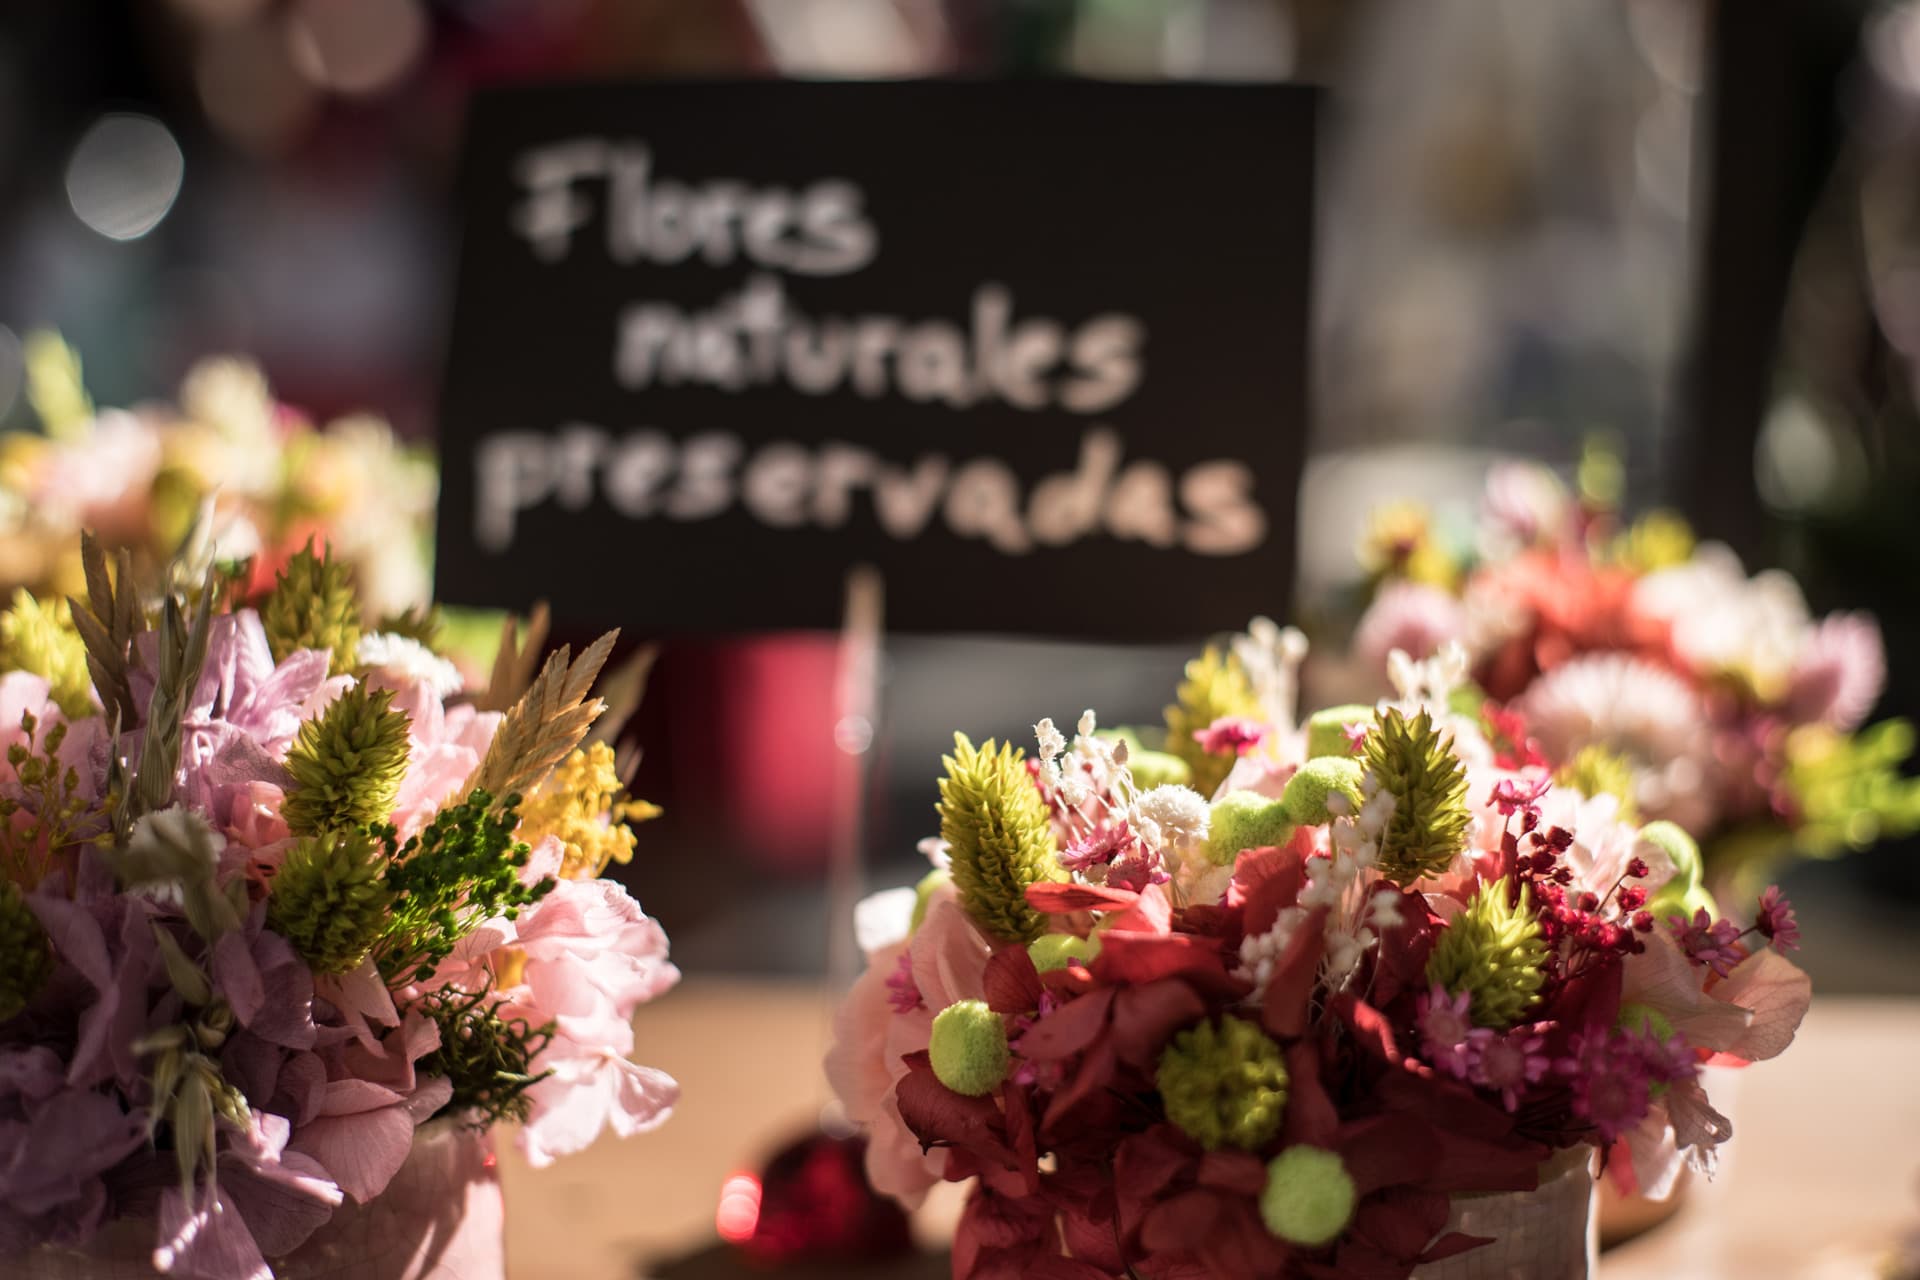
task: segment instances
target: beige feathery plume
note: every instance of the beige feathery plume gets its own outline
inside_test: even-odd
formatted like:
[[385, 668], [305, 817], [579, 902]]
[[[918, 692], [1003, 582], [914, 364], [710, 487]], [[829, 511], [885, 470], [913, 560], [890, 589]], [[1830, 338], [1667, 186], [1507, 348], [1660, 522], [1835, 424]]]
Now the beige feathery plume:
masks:
[[479, 710], [505, 711], [521, 698], [532, 682], [550, 628], [550, 612], [545, 602], [537, 602], [527, 620], [525, 644], [519, 643], [517, 618], [509, 614], [503, 622], [501, 642], [496, 654], [488, 688], [473, 701]]
[[564, 645], [553, 654], [519, 700], [503, 714], [486, 755], [462, 795], [483, 789], [497, 799], [531, 793], [557, 764], [579, 745], [607, 705], [599, 698], [588, 699], [588, 693], [611, 652], [618, 630], [604, 634], [570, 663], [570, 651]]

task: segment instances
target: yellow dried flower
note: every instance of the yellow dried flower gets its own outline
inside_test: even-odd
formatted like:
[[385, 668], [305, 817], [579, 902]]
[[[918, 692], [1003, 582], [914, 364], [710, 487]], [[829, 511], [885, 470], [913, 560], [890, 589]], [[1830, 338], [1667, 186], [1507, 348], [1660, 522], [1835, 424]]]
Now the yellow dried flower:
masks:
[[78, 718], [93, 714], [92, 681], [88, 668], [86, 646], [71, 618], [68, 604], [62, 599], [44, 605], [23, 587], [15, 590], [11, 607], [0, 613], [0, 668], [30, 672], [47, 680], [51, 698], [68, 717]]
[[574, 750], [522, 804], [519, 838], [533, 845], [550, 834], [559, 840], [565, 853], [560, 875], [571, 880], [599, 877], [611, 863], [628, 863], [637, 841], [629, 824], [647, 821], [660, 815], [658, 806], [627, 797], [617, 771], [614, 750], [606, 743], [596, 742]]
[[1199, 657], [1189, 662], [1176, 695], [1178, 701], [1164, 710], [1168, 752], [1186, 762], [1191, 772], [1190, 787], [1204, 797], [1211, 797], [1234, 766], [1233, 754], [1209, 754], [1195, 737], [1223, 717], [1262, 717], [1262, 710], [1254, 688], [1237, 656], [1211, 645]]

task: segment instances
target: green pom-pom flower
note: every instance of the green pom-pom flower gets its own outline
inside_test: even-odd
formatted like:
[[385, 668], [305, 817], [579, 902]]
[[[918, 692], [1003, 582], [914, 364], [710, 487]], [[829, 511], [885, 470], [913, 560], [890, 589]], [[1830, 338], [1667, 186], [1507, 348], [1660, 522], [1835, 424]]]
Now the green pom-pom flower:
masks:
[[47, 937], [19, 888], [10, 881], [0, 879], [0, 1025], [21, 1012], [46, 980], [52, 969], [52, 956]]
[[355, 827], [385, 820], [390, 815], [408, 764], [410, 723], [406, 714], [391, 709], [392, 691], [371, 691], [359, 684], [337, 697], [320, 716], [303, 722], [286, 762], [293, 784], [281, 814], [294, 834], [313, 834], [339, 827]]
[[1232, 791], [1213, 803], [1210, 810], [1207, 856], [1217, 866], [1231, 866], [1241, 851], [1251, 849], [1281, 846], [1291, 838], [1295, 824], [1289, 815], [1285, 802], [1273, 800], [1254, 791]]
[[1467, 780], [1464, 767], [1452, 751], [1452, 740], [1441, 735], [1425, 710], [1409, 721], [1396, 709], [1385, 712], [1367, 738], [1362, 763], [1374, 786], [1392, 796], [1396, 806], [1379, 840], [1379, 865], [1383, 874], [1402, 886], [1445, 871], [1466, 844], [1470, 816], [1466, 802]]
[[1545, 977], [1544, 966], [1549, 951], [1532, 910], [1529, 886], [1522, 885], [1516, 898], [1512, 896], [1512, 879], [1506, 878], [1480, 887], [1464, 909], [1442, 930], [1426, 965], [1426, 978], [1455, 995], [1465, 992], [1471, 997], [1471, 1016], [1476, 1025], [1497, 1029], [1511, 1027], [1536, 1003]]
[[1281, 1048], [1254, 1023], [1228, 1014], [1217, 1023], [1204, 1022], [1177, 1034], [1160, 1056], [1155, 1080], [1169, 1121], [1208, 1150], [1228, 1145], [1247, 1150], [1262, 1148], [1278, 1133], [1287, 1099], [1289, 1080]]
[[1042, 934], [1047, 920], [1026, 903], [1026, 886], [1062, 877], [1045, 802], [1028, 773], [1021, 752], [990, 739], [978, 750], [964, 734], [956, 734], [955, 753], [943, 759], [947, 776], [939, 782], [941, 833], [949, 848], [951, 874], [963, 905], [979, 925], [1001, 940], [1026, 943]]
[[1190, 786], [1194, 772], [1187, 761], [1171, 753], [1142, 749], [1129, 751], [1126, 763], [1136, 787], [1143, 792], [1167, 785]]
[[1089, 967], [1100, 952], [1102, 943], [1097, 936], [1082, 938], [1072, 934], [1044, 934], [1029, 944], [1027, 949], [1037, 971], [1043, 973], [1067, 968], [1069, 961], [1076, 960]]
[[68, 604], [61, 600], [45, 606], [23, 588], [14, 591], [11, 607], [0, 613], [0, 669], [27, 671], [47, 680], [50, 696], [66, 716], [78, 719], [95, 713], [85, 643], [71, 620]]
[[1185, 678], [1176, 691], [1177, 701], [1163, 712], [1167, 729], [1167, 750], [1189, 764], [1192, 779], [1186, 784], [1204, 796], [1212, 796], [1231, 770], [1235, 759], [1231, 754], [1213, 755], [1204, 750], [1195, 736], [1223, 717], [1261, 717], [1262, 709], [1251, 682], [1238, 657], [1212, 645], [1185, 666]]
[[289, 850], [272, 883], [267, 918], [269, 928], [287, 939], [315, 972], [331, 974], [350, 972], [364, 961], [387, 928], [395, 897], [386, 884], [387, 861], [384, 849], [362, 830], [342, 829], [302, 838]]
[[965, 1000], [946, 1007], [933, 1021], [929, 1045], [930, 1064], [940, 1082], [955, 1093], [976, 1097], [993, 1092], [1006, 1078], [1009, 1067], [1009, 1053], [1004, 1021], [981, 1000]]
[[325, 552], [316, 558], [310, 544], [294, 555], [280, 575], [260, 616], [276, 663], [299, 649], [329, 650], [331, 675], [347, 674], [353, 670], [361, 630], [359, 605], [346, 568], [333, 562]]
[[1571, 760], [1554, 774], [1554, 783], [1590, 798], [1602, 795], [1613, 795], [1619, 803], [1619, 816], [1623, 821], [1632, 822], [1638, 816], [1633, 796], [1634, 789], [1633, 766], [1627, 758], [1599, 744], [1589, 744], [1579, 750]]
[[1306, 722], [1308, 758], [1329, 757], [1350, 758], [1353, 754], [1353, 745], [1347, 735], [1346, 728], [1351, 724], [1371, 725], [1376, 714], [1374, 708], [1356, 704], [1327, 708], [1315, 713]]
[[1322, 825], [1337, 817], [1348, 816], [1358, 812], [1363, 802], [1361, 765], [1353, 759], [1323, 755], [1308, 761], [1290, 779], [1282, 796], [1287, 816], [1297, 825], [1308, 826]]
[[1295, 1145], [1285, 1150], [1268, 1164], [1267, 1181], [1260, 1198], [1261, 1219], [1273, 1236], [1308, 1249], [1324, 1247], [1338, 1237], [1352, 1218], [1357, 1199], [1356, 1187], [1337, 1153], [1311, 1146]]

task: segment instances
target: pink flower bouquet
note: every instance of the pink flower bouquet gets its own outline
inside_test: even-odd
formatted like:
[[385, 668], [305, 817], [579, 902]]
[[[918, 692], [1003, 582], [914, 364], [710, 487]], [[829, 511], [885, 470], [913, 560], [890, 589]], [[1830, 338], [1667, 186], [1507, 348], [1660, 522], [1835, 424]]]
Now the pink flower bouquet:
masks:
[[[604, 704], [589, 693], [614, 641], [610, 634], [574, 659], [562, 648], [538, 671], [507, 637], [492, 688], [470, 699], [426, 627], [412, 635], [361, 632], [360, 605], [341, 565], [303, 551], [287, 565], [260, 611], [224, 608], [243, 571], [173, 572], [174, 589], [142, 594], [126, 553], [114, 564], [88, 541], [85, 594], [67, 617], [2, 618], [36, 637], [0, 681], [0, 1274], [131, 1238], [155, 1271], [200, 1280], [247, 1280], [314, 1269], [280, 1263], [320, 1240], [339, 1259], [343, 1218], [372, 1213], [393, 1188], [437, 1185], [407, 1169], [422, 1124], [482, 1129], [509, 1119], [534, 1165], [586, 1146], [606, 1127], [626, 1135], [663, 1122], [677, 1096], [671, 1078], [631, 1062], [633, 1010], [677, 981], [662, 931], [603, 869], [630, 856], [640, 805], [625, 799], [611, 748], [591, 733]], [[384, 1223], [425, 1216], [413, 1201]], [[358, 1264], [325, 1274], [386, 1275]]]
[[1466, 650], [1475, 684], [1462, 698], [1489, 700], [1487, 726], [1582, 790], [1614, 794], [1629, 814], [1678, 822], [1705, 844], [1714, 882], [1752, 890], [1785, 854], [1829, 857], [1920, 828], [1920, 784], [1900, 776], [1915, 741], [1911, 726], [1896, 720], [1862, 728], [1885, 682], [1885, 654], [1874, 619], [1856, 612], [1813, 618], [1794, 580], [1773, 569], [1749, 577], [1726, 546], [1695, 543], [1684, 521], [1661, 511], [1624, 526], [1607, 503], [1574, 496], [1545, 468], [1509, 463], [1491, 472], [1472, 536], [1452, 549], [1423, 510], [1403, 504], [1378, 513], [1362, 555], [1373, 574], [1374, 598], [1358, 626], [1355, 648], [1362, 663], [1383, 678], [1393, 651], [1424, 659], [1451, 642]]
[[1450, 711], [1464, 662], [1401, 663], [1399, 695], [1374, 707], [1339, 707], [1296, 721], [1292, 701], [1300, 637], [1267, 624], [1191, 664], [1161, 752], [1083, 717], [1072, 741], [1043, 719], [1034, 756], [959, 737], [940, 786], [941, 838], [927, 846], [936, 866], [919, 886], [869, 898], [856, 919], [870, 964], [841, 1009], [827, 1070], [851, 1118], [867, 1129], [870, 1181], [911, 1205], [940, 1179], [973, 1183], [953, 1251], [955, 1277], [1301, 1277], [1443, 1275], [1486, 1249], [1500, 1275], [1584, 1275], [1592, 1162], [1658, 1195], [1686, 1164], [1709, 1165], [1730, 1129], [1706, 1096], [1701, 1064], [1767, 1059], [1787, 1047], [1809, 1002], [1808, 979], [1780, 954], [1797, 941], [1790, 907], [1770, 894], [1750, 929], [1681, 907], [1698, 873], [1698, 851], [1672, 823], [1628, 824], [1614, 799], [1556, 787], [1545, 770], [1504, 761], [1474, 719]]

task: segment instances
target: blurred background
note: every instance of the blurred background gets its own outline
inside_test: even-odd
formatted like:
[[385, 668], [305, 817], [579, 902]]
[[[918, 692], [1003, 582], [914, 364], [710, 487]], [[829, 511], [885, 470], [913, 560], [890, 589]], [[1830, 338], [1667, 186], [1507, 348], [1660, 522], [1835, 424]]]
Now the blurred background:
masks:
[[[467, 94], [506, 81], [626, 77], [1028, 75], [1302, 81], [1323, 86], [1313, 431], [1300, 514], [1303, 565], [1292, 620], [1329, 639], [1349, 625], [1367, 510], [1388, 495], [1468, 508], [1492, 458], [1522, 454], [1569, 470], [1596, 438], [1621, 461], [1630, 508], [1672, 505], [1755, 567], [1778, 564], [1799, 575], [1813, 608], [1869, 608], [1885, 627], [1892, 679], [1879, 715], [1920, 712], [1915, 407], [1920, 315], [1920, 4], [1832, 0], [604, 0], [8, 0], [0, 9], [0, 425], [29, 430], [22, 337], [55, 327], [84, 355], [87, 385], [100, 405], [167, 397], [197, 357], [229, 351], [258, 359], [279, 397], [321, 418], [368, 409], [430, 444], [459, 223], [449, 192]], [[827, 964], [836, 744], [873, 743], [863, 873], [872, 886], [908, 882], [924, 867], [913, 845], [932, 830], [938, 755], [955, 728], [1025, 740], [1041, 714], [1069, 723], [1089, 705], [1109, 724], [1157, 720], [1191, 651], [981, 640], [888, 642], [875, 723], [837, 724], [831, 636], [672, 638], [640, 715], [641, 794], [666, 806], [624, 874], [691, 970], [819, 974]], [[1820, 991], [1920, 990], [1920, 881], [1908, 847], [1884, 846], [1856, 859], [1803, 865], [1788, 882], [1805, 922], [1806, 962]], [[1341, 672], [1309, 671], [1332, 694]]]

